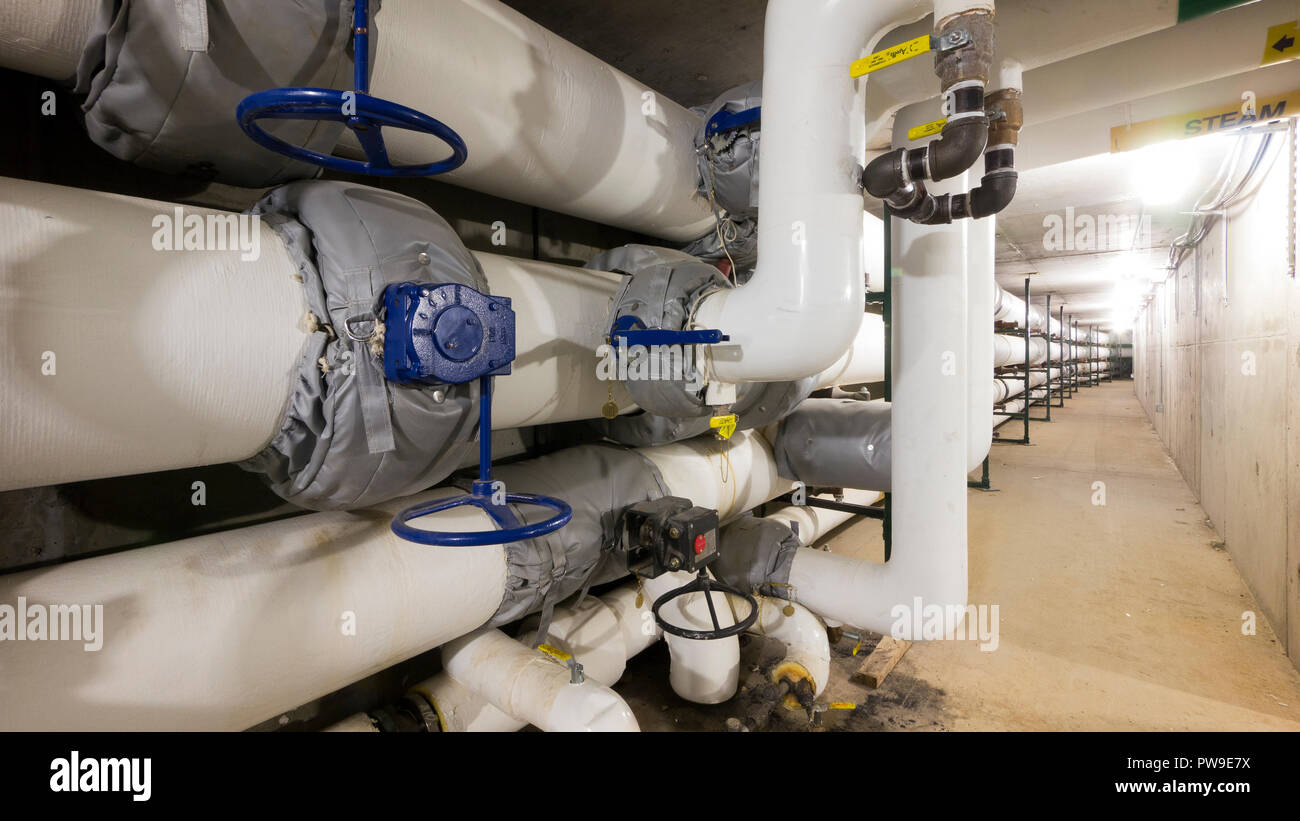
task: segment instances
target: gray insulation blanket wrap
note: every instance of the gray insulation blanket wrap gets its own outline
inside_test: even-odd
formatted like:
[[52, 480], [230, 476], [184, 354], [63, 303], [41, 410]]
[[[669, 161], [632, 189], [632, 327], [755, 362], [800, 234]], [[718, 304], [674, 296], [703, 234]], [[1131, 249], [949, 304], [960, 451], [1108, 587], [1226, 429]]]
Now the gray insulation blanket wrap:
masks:
[[[240, 130], [235, 115], [238, 104], [250, 93], [280, 87], [352, 88], [351, 31], [352, 0], [297, 0], [285, 3], [262, 0], [102, 0], [77, 72], [77, 91], [84, 95], [85, 122], [91, 139], [115, 157], [165, 172], [190, 174], [241, 186], [262, 187], [318, 174], [317, 167], [290, 159], [257, 145]], [[290, 144], [329, 154], [342, 132], [342, 122], [267, 119], [260, 122], [264, 130]], [[375, 28], [370, 24], [371, 54], [375, 54]]]
[[792, 599], [788, 582], [795, 553], [800, 547], [799, 537], [782, 522], [748, 515], [722, 528], [719, 537], [719, 556], [711, 566], [711, 571], [720, 581], [743, 590], [753, 591], [761, 595]]
[[289, 399], [282, 427], [264, 450], [240, 466], [263, 476], [275, 492], [296, 505], [319, 510], [363, 507], [418, 492], [445, 479], [460, 465], [477, 436], [477, 382], [442, 387], [446, 399], [436, 402], [434, 388], [391, 384], [384, 379], [383, 364], [369, 342], [349, 338], [344, 329], [351, 323], [354, 337], [380, 330], [375, 319], [386, 286], [393, 283], [463, 284], [487, 293], [487, 283], [477, 262], [443, 219], [422, 203], [396, 193], [345, 182], [304, 181], [273, 189], [253, 209], [278, 232], [299, 268], [311, 317], [293, 394]]
[[[586, 445], [549, 456], [494, 468], [494, 479], [503, 482], [507, 491], [548, 495], [564, 500], [574, 509], [571, 522], [546, 536], [507, 545], [508, 578], [503, 602], [488, 626], [507, 624], [564, 599], [590, 584], [600, 584], [627, 575], [626, 563], [615, 553], [620, 537], [622, 511], [630, 505], [668, 495], [656, 466], [634, 451], [607, 445]], [[521, 524], [535, 523], [554, 516], [553, 510], [533, 506], [511, 505]]]
[[727, 212], [718, 229], [682, 249], [695, 256], [714, 261], [730, 256], [740, 272], [751, 268], [757, 260], [757, 238], [756, 221], [758, 208], [760, 127], [757, 123], [707, 137], [704, 130], [710, 118], [721, 111], [738, 112], [761, 106], [762, 81], [753, 81], [725, 91], [706, 108], [693, 109], [704, 117], [694, 137], [698, 171], [697, 188], [706, 199], [711, 195], [715, 210]]
[[890, 404], [882, 401], [865, 401], [850, 399], [809, 399], [783, 419], [773, 440], [773, 450], [780, 475], [813, 486], [888, 491], [890, 487], [891, 463]]
[[[626, 349], [628, 377], [623, 383], [642, 413], [586, 423], [602, 435], [625, 445], [646, 446], [683, 440], [710, 431], [709, 420], [714, 411], [703, 399], [703, 383], [695, 369], [695, 346], [657, 346], [647, 349], [631, 346]], [[586, 267], [626, 274], [627, 278], [614, 300], [610, 318], [611, 327], [618, 317], [634, 316], [648, 329], [682, 330], [688, 327], [691, 307], [704, 293], [731, 287], [715, 267], [680, 251], [652, 246], [627, 245], [600, 253]], [[743, 383], [731, 411], [737, 414], [740, 430], [764, 426], [781, 419], [812, 392], [815, 380], [811, 377], [800, 381], [775, 383]], [[671, 379], [680, 370], [685, 378]]]

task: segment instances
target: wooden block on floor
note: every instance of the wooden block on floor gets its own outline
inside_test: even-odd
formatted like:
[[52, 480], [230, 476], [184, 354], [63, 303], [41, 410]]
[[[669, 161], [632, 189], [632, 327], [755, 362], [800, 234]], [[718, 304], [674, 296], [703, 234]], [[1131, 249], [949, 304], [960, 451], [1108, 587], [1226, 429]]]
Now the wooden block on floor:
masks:
[[889, 636], [883, 636], [877, 645], [862, 663], [857, 672], [851, 677], [851, 681], [877, 689], [911, 645], [910, 641], [895, 639]]

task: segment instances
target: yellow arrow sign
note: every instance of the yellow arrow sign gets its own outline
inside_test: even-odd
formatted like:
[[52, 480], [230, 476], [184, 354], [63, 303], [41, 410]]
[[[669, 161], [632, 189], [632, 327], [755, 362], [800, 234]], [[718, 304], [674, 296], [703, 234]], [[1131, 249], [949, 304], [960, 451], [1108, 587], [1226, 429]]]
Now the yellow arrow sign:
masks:
[[1240, 101], [1213, 108], [1173, 115], [1110, 128], [1111, 153], [1126, 151], [1161, 142], [1227, 131], [1294, 115], [1300, 112], [1300, 90], [1272, 97], [1254, 100], [1252, 106]]
[[1300, 22], [1289, 22], [1270, 27], [1266, 36], [1264, 52], [1261, 65], [1284, 61], [1300, 57]]
[[930, 35], [924, 35], [887, 49], [877, 52], [853, 62], [850, 67], [851, 77], [860, 77], [930, 51]]

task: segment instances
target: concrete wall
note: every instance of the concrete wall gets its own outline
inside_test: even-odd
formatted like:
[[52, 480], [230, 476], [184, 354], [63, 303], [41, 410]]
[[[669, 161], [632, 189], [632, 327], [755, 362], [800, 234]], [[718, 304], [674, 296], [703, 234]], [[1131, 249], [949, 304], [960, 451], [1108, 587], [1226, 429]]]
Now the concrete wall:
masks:
[[[1286, 132], [1276, 132], [1251, 196], [1235, 206], [1157, 290], [1150, 304], [1139, 317], [1134, 332], [1134, 373], [1137, 396], [1190, 487], [1197, 495], [1267, 619], [1300, 667], [1300, 405], [1300, 289], [1293, 274], [1291, 139]], [[1252, 137], [1241, 172], [1261, 137]]]

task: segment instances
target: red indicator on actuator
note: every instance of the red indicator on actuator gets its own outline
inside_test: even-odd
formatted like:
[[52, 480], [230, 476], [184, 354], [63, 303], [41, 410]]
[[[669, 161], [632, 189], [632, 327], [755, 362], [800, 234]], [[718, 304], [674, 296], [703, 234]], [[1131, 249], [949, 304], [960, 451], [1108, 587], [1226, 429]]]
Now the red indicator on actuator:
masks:
[[704, 535], [700, 534], [695, 537], [694, 544], [694, 550], [697, 555], [703, 553], [706, 548], [706, 539]]

